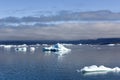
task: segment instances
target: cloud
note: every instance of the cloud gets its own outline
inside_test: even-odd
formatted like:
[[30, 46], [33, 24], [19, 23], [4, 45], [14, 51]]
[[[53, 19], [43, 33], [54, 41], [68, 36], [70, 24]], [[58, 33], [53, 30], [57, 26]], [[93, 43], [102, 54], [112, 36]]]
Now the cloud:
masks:
[[55, 14], [47, 15], [47, 17], [44, 13], [42, 16], [42, 14], [39, 16], [30, 16], [16, 17], [12, 16], [1, 18], [0, 21], [1, 23], [5, 22], [3, 23], [18, 23], [27, 22], [25, 23], [30, 22], [48, 22], [63, 21], [100, 21], [109, 20], [107, 21], [116, 20], [120, 20], [120, 13], [115, 13], [108, 10], [102, 10], [98, 11], [92, 11], [80, 12], [66, 11], [60, 11]]
[[67, 23], [59, 24], [54, 27], [38, 27], [32, 28], [34, 27], [28, 28], [1, 28], [0, 31], [0, 39], [3, 40], [71, 40], [88, 39], [105, 38], [116, 37], [120, 37], [120, 23], [116, 23], [112, 22], [114, 23], [104, 22], [96, 22], [98, 23], [94, 22], [96, 23]]
[[115, 37], [120, 37], [120, 22], [119, 24], [120, 17], [120, 13], [115, 13], [110, 11], [104, 10], [100, 10], [102, 11], [95, 11], [79, 12], [65, 11], [61, 11], [53, 15], [49, 15], [33, 16], [13, 17], [5, 17], [0, 19], [0, 39], [3, 40], [72, 40], [87, 39], [106, 38], [112, 37], [117, 38]]
[[[26, 16], [18, 17], [12, 16], [0, 18], [0, 27], [34, 27], [38, 26], [37, 27], [49, 26], [53, 25], [52, 26], [57, 23], [66, 22], [71, 22], [69, 21], [74, 22], [72, 21], [76, 22], [80, 22], [84, 21], [89, 22], [95, 21], [93, 22], [98, 21], [103, 21], [101, 22], [108, 21], [120, 21], [120, 13], [115, 13], [108, 10], [101, 10], [99, 11], [93, 11], [81, 12], [77, 11], [79, 12], [67, 11], [60, 11], [56, 13], [52, 14], [54, 13], [47, 12], [50, 14], [48, 15], [47, 13], [39, 15], [40, 16]], [[39, 12], [38, 10], [36, 13]]]

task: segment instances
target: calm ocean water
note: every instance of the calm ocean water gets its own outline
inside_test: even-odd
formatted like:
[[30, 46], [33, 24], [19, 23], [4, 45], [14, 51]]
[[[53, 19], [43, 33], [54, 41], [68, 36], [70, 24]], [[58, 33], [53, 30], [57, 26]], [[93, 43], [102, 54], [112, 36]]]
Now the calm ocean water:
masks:
[[111, 46], [103, 45], [73, 45], [71, 46], [65, 46], [68, 48], [72, 49], [72, 51], [66, 54], [61, 56], [57, 53], [53, 53], [47, 52], [47, 53], [42, 51], [43, 46], [33, 46], [35, 47], [35, 51], [33, 52], [30, 51], [30, 46], [27, 47], [27, 52], [21, 52], [15, 51], [15, 49], [14, 47], [10, 48], [6, 48], [0, 47], [0, 80], [119, 80], [120, 78], [120, 73], [116, 73], [100, 74], [93, 74], [87, 75], [82, 73], [76, 70], [79, 70], [85, 66], [97, 65], [98, 66], [102, 65], [113, 68], [114, 67], [120, 67], [120, 45]]

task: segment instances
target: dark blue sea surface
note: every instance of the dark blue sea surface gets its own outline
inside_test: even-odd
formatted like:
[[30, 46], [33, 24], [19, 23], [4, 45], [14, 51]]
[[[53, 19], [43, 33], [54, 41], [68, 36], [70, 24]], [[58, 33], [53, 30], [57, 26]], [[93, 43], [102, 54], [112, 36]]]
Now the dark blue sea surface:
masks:
[[35, 46], [35, 51], [30, 51], [30, 46], [31, 45], [27, 46], [27, 51], [15, 51], [15, 47], [8, 48], [2, 47], [0, 47], [0, 80], [120, 80], [120, 72], [116, 73], [98, 74], [92, 74], [88, 75], [84, 74], [83, 73], [78, 71], [79, 70], [86, 66], [96, 65], [98, 66], [103, 65], [107, 67], [113, 68], [114, 67], [120, 67], [120, 45], [111, 46], [105, 45], [67, 45], [66, 47], [71, 49], [71, 52], [69, 52], [63, 55], [59, 55], [59, 53], [49, 52], [43, 52], [42, 49], [45, 46], [39, 45], [41, 46], [33, 45], [34, 48]]

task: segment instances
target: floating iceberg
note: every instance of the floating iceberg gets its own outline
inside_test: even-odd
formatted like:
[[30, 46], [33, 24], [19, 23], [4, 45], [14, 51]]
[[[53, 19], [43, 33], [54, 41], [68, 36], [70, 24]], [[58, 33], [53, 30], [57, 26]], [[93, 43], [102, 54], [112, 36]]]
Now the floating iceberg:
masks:
[[17, 47], [28, 47], [28, 45], [26, 44], [22, 44], [24, 45], [17, 45]]
[[73, 44], [64, 44], [66, 43], [62, 44], [62, 45], [67, 46], [73, 46]]
[[44, 46], [43, 51], [46, 51], [56, 52], [61, 51], [71, 51], [71, 50], [65, 47], [61, 44], [58, 43], [54, 45], [49, 47], [45, 47]]
[[6, 49], [10, 49], [12, 47], [16, 47], [16, 45], [0, 45], [0, 47], [2, 47]]
[[48, 44], [42, 44], [42, 46], [48, 46]]
[[30, 47], [30, 51], [33, 52], [35, 51], [35, 47]]
[[80, 46], [83, 44], [80, 44], [82, 43], [78, 44]]
[[96, 74], [99, 73], [97, 74], [102, 73], [115, 72], [120, 72], [120, 68], [118, 67], [112, 68], [106, 67], [102, 65], [98, 67], [99, 66], [94, 65], [86, 67], [85, 67], [79, 71], [82, 71], [80, 72], [92, 74], [93, 72], [93, 74], [96, 73]]
[[115, 44], [108, 44], [108, 46], [115, 46]]

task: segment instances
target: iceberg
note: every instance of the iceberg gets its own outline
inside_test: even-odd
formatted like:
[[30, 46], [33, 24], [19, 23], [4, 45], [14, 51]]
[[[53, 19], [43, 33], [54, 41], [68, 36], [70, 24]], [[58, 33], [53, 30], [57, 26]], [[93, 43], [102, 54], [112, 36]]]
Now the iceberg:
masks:
[[97, 74], [102, 73], [115, 72], [120, 72], [120, 68], [118, 67], [112, 68], [106, 67], [102, 65], [100, 66], [93, 65], [91, 66], [87, 66], [81, 69], [80, 71], [83, 73], [87, 73], [91, 74], [94, 73], [92, 74], [97, 73], [95, 74], [99, 73]]
[[4, 45], [3, 47], [6, 49], [9, 49], [13, 46], [11, 45]]
[[30, 51], [33, 52], [35, 51], [35, 47], [30, 47]]
[[84, 44], [79, 43], [81, 44], [77, 44], [77, 45], [82, 46]]
[[108, 46], [115, 46], [115, 44], [108, 44]]
[[28, 47], [28, 45], [26, 44], [22, 44], [24, 45], [17, 45], [17, 47]]
[[65, 47], [61, 44], [58, 43], [54, 45], [49, 47], [45, 47], [44, 46], [43, 51], [46, 51], [57, 52], [60, 51], [70, 51], [72, 50]]
[[0, 45], [0, 47], [2, 47], [6, 49], [9, 49], [13, 47], [16, 47], [16, 45]]
[[66, 43], [62, 44], [62, 45], [67, 46], [73, 46], [73, 44], [64, 44]]

